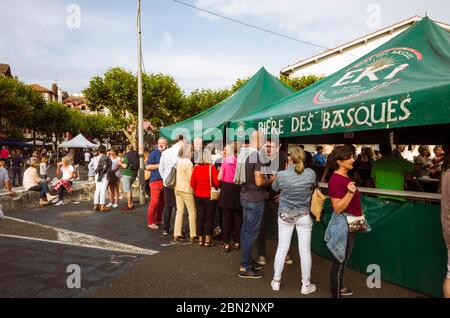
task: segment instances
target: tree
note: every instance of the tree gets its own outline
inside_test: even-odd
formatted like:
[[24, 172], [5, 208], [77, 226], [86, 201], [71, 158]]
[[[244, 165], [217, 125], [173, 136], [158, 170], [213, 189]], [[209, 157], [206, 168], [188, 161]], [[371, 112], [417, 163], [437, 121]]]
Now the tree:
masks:
[[308, 75], [296, 78], [290, 78], [283, 75], [280, 76], [279, 80], [292, 88], [296, 91], [299, 91], [321, 80], [323, 77], [318, 76], [311, 74], [312, 75]]
[[204, 89], [192, 91], [190, 95], [184, 98], [184, 105], [182, 111], [180, 115], [182, 120], [189, 118], [193, 116], [209, 109], [224, 100], [230, 96], [230, 92], [228, 89], [218, 90]]
[[[89, 101], [89, 105], [92, 110], [98, 111], [104, 108], [108, 108], [112, 116], [131, 144], [136, 146], [137, 142], [137, 77], [130, 72], [122, 68], [111, 68], [104, 74], [103, 78], [98, 76], [91, 79], [89, 87], [82, 91]], [[183, 104], [183, 93], [172, 77], [161, 74], [143, 74], [143, 96], [144, 118], [150, 121], [153, 125], [158, 127], [175, 122], [178, 118]]]
[[21, 135], [21, 130], [30, 127], [34, 130], [35, 125], [34, 116], [44, 107], [45, 102], [41, 94], [29, 86], [21, 82], [11, 78], [0, 77], [0, 111], [1, 115], [0, 126], [3, 130], [8, 131], [10, 135], [15, 136]]

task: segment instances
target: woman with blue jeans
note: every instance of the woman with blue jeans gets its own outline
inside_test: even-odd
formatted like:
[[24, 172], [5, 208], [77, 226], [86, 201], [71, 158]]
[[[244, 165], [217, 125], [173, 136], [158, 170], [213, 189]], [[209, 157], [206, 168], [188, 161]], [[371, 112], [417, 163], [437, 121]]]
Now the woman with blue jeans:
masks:
[[286, 257], [288, 253], [294, 228], [297, 230], [299, 253], [300, 254], [302, 282], [301, 293], [307, 295], [316, 291], [316, 286], [310, 283], [311, 269], [312, 265], [311, 248], [311, 237], [313, 221], [309, 214], [310, 212], [311, 189], [316, 179], [316, 173], [311, 169], [305, 169], [304, 163], [305, 157], [305, 151], [299, 147], [292, 150], [288, 170], [279, 172], [272, 186], [274, 191], [281, 191], [278, 215], [278, 236], [279, 240], [274, 265], [274, 277], [271, 283], [272, 288], [275, 292], [279, 290]]

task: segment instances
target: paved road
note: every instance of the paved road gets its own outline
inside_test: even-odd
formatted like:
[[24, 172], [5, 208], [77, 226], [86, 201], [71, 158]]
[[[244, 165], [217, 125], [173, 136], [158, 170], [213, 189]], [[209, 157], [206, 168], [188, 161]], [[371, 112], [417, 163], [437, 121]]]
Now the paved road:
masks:
[[[172, 244], [169, 237], [162, 237], [161, 230], [151, 231], [146, 228], [146, 209], [141, 207], [131, 212], [124, 212], [117, 210], [107, 213], [95, 213], [90, 210], [91, 204], [87, 202], [77, 204], [14, 212], [6, 215], [13, 218], [0, 220], [0, 297], [167, 297], [171, 298], [192, 297], [211, 297], [226, 298], [230, 297], [269, 298], [276, 297], [291, 298], [306, 297], [299, 294], [300, 279], [298, 254], [292, 255], [296, 264], [286, 266], [281, 291], [277, 294], [270, 289], [270, 280], [273, 274], [273, 259], [276, 247], [276, 241], [268, 241], [269, 263], [263, 271], [266, 275], [262, 280], [244, 280], [237, 277], [239, 265], [239, 253], [235, 251], [229, 254], [222, 254], [218, 247], [208, 248], [185, 244]], [[349, 270], [346, 275], [347, 285], [355, 291], [354, 297], [372, 297], [376, 298], [393, 297], [426, 297], [416, 292], [383, 281], [381, 289], [367, 289], [365, 276]], [[114, 249], [101, 249], [74, 245], [69, 242], [57, 243], [60, 238], [58, 234], [59, 228], [112, 241], [111, 246], [117, 243], [127, 244], [137, 248], [159, 252], [151, 256]], [[328, 297], [330, 261], [314, 255], [313, 262], [312, 281], [318, 286], [318, 291], [307, 297]], [[69, 264], [78, 264], [81, 269], [81, 289], [67, 289], [66, 281], [69, 274], [65, 270]], [[93, 245], [97, 244], [95, 238], [87, 237]], [[14, 219], [30, 221], [37, 224], [23, 223]], [[24, 240], [24, 236], [32, 238]]]

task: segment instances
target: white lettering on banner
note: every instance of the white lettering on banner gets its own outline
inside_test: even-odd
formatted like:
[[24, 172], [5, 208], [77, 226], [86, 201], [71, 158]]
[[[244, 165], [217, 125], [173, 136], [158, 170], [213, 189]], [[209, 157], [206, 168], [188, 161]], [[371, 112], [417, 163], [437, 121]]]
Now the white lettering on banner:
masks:
[[[360, 82], [363, 78], [367, 77], [371, 81], [376, 81], [381, 80], [377, 77], [376, 73], [389, 68], [395, 64], [387, 64], [376, 68], [372, 66], [365, 69], [360, 69], [348, 72], [339, 80], [331, 87], [335, 87], [342, 86], [348, 84], [355, 84]], [[408, 68], [409, 64], [402, 64], [394, 69], [391, 73], [384, 78], [384, 80], [390, 80], [394, 78], [398, 73]], [[363, 72], [359, 76], [354, 79], [355, 73]]]
[[370, 81], [375, 81], [379, 80], [375, 73], [383, 70], [386, 69], [387, 69], [394, 65], [392, 64], [388, 64], [377, 68], [372, 67], [372, 66], [365, 69], [364, 72], [353, 81], [350, 83], [359, 83], [364, 77], [368, 77]]
[[[372, 127], [372, 123], [369, 122], [370, 115], [370, 111], [369, 110], [366, 106], [362, 106], [356, 111], [355, 116], [355, 123], [361, 126], [365, 124], [370, 127]], [[365, 116], [363, 120], [360, 120], [360, 116], [357, 116], [363, 111], [366, 113]]]
[[383, 102], [381, 112], [380, 119], [375, 119], [375, 117], [376, 105], [374, 104], [371, 105], [371, 121], [373, 124], [384, 123], [385, 121], [385, 114], [386, 104], [387, 103]]
[[391, 107], [394, 105], [398, 105], [399, 102], [397, 101], [392, 101], [390, 98], [388, 101], [387, 122], [393, 122], [397, 121], [398, 118], [396, 117], [392, 117], [392, 115], [395, 115], [396, 111], [396, 109]]
[[282, 134], [285, 132], [283, 131], [284, 125], [284, 121], [285, 120], [281, 119], [277, 121], [272, 119], [266, 120], [268, 121], [258, 123], [258, 130], [264, 134], [267, 135], [277, 135]]
[[407, 99], [403, 100], [400, 106], [401, 110], [404, 112], [404, 116], [399, 116], [398, 120], [399, 119], [401, 121], [407, 120], [410, 117], [411, 113], [406, 107], [407, 102], [409, 104], [411, 103], [411, 99], [409, 96]]
[[330, 126], [331, 122], [330, 121], [331, 114], [330, 113], [326, 111], [322, 111], [322, 130], [327, 130]]
[[[412, 114], [408, 107], [412, 100], [408, 95], [408, 98], [401, 100], [394, 100], [390, 99], [386, 102], [382, 102], [381, 105], [371, 104], [370, 106], [362, 105], [358, 107], [352, 107], [346, 110], [340, 109], [331, 111], [321, 110], [321, 129], [323, 130], [354, 127], [354, 125], [372, 127], [377, 124], [390, 123], [408, 120]], [[312, 131], [314, 128], [314, 121], [315, 115], [319, 112], [311, 112], [301, 116], [291, 116], [290, 134]], [[284, 128], [285, 128], [283, 119], [274, 120], [273, 118], [262, 122], [258, 122], [258, 130], [267, 135], [279, 135], [285, 133]]]
[[[335, 87], [344, 85], [349, 84], [351, 79], [353, 79], [353, 78], [356, 72], [357, 73], [362, 71], [365, 69], [357, 69], [359, 70], [352, 71], [345, 74], [339, 81], [335, 83], [332, 87]], [[346, 81], [347, 80], [349, 81]]]
[[345, 110], [344, 110], [333, 111], [334, 119], [331, 125], [331, 128], [338, 127], [344, 127], [345, 125], [344, 121], [341, 115], [345, 113]]
[[313, 124], [312, 122], [314, 118], [314, 115], [310, 113], [308, 117], [308, 124], [307, 131], [308, 131], [312, 130]]
[[400, 72], [406, 69], [409, 65], [410, 64], [403, 64], [393, 70], [386, 78], [385, 76], [385, 80], [392, 79]]
[[292, 133], [296, 133], [299, 129], [300, 125], [299, 119], [298, 118], [294, 116], [295, 117], [292, 117], [291, 127], [291, 131]]
[[353, 116], [352, 114], [357, 110], [354, 108], [350, 108], [347, 112], [347, 116], [349, 120], [349, 122], [345, 123], [345, 126], [348, 127], [352, 126], [354, 122]]

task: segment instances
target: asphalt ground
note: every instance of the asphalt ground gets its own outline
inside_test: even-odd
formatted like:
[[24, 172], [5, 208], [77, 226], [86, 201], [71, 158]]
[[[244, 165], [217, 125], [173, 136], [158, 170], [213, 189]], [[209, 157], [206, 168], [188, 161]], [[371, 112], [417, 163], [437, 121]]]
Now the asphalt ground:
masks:
[[[171, 236], [163, 237], [162, 230], [149, 230], [146, 226], [146, 207], [141, 206], [130, 212], [124, 212], [117, 209], [107, 213], [93, 212], [91, 201], [82, 203], [5, 213], [8, 218], [0, 220], [0, 297], [146, 297], [179, 298], [294, 298], [329, 297], [329, 273], [332, 262], [313, 254], [312, 282], [317, 285], [317, 292], [307, 296], [300, 295], [300, 267], [298, 252], [293, 253], [294, 264], [285, 266], [280, 292], [271, 291], [270, 283], [273, 273], [273, 261], [277, 243], [274, 239], [267, 242], [268, 263], [262, 271], [266, 277], [256, 280], [238, 278], [239, 262], [239, 251], [223, 254], [217, 246], [208, 248], [189, 243], [173, 244]], [[351, 298], [421, 298], [426, 296], [411, 290], [383, 281], [380, 289], [369, 289], [366, 285], [366, 276], [348, 269], [345, 275], [346, 285], [356, 293]], [[69, 242], [58, 243], [58, 228], [112, 241], [111, 246], [118, 243], [156, 252], [152, 256], [106, 248], [97, 248], [95, 239], [90, 247], [73, 245]], [[77, 264], [81, 270], [81, 288], [67, 288], [68, 275], [67, 266]], [[24, 220], [32, 223], [25, 223], [18, 220]], [[188, 225], [186, 215], [184, 224]]]

